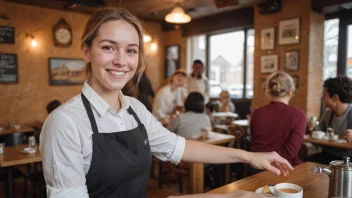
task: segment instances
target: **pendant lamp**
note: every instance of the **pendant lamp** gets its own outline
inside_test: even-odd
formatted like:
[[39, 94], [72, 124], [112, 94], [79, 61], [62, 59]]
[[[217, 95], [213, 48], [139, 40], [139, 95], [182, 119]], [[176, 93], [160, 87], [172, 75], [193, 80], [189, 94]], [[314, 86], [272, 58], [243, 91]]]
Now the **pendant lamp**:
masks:
[[166, 21], [170, 23], [174, 23], [179, 24], [187, 23], [191, 21], [191, 17], [185, 13], [183, 9], [178, 2], [173, 9], [172, 12], [167, 15], [166, 14], [165, 21]]

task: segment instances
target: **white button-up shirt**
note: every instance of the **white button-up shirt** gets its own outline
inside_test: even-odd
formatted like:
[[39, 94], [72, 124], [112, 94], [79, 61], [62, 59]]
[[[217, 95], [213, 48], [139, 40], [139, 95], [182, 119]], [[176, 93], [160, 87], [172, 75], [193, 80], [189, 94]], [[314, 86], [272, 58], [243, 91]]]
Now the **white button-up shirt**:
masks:
[[188, 92], [189, 93], [194, 92], [198, 92], [202, 94], [205, 100], [205, 104], [209, 102], [209, 84], [208, 79], [204, 76], [203, 75], [201, 79], [195, 77], [189, 76], [187, 78], [186, 88]]
[[[90, 122], [83, 104], [80, 93], [53, 111], [48, 117], [45, 122], [40, 137], [40, 149], [45, 179], [47, 186], [47, 192], [49, 197], [89, 197], [87, 190], [85, 177], [89, 169], [92, 158], [92, 131]], [[162, 160], [168, 160], [174, 163], [178, 163], [181, 159], [185, 148], [185, 139], [169, 131], [162, 126], [145, 107], [142, 103], [135, 99], [130, 97], [124, 96], [120, 90], [119, 95], [119, 99], [121, 103], [121, 109], [117, 112], [107, 103], [85, 82], [82, 92], [87, 98], [91, 105], [96, 122], [98, 127], [99, 133], [109, 133], [129, 130], [137, 127], [138, 123], [134, 118], [127, 110], [130, 105], [146, 128], [151, 149], [152, 154]]]
[[184, 104], [184, 100], [186, 99], [187, 95], [187, 90], [183, 87], [178, 87], [174, 90], [172, 92], [171, 88], [171, 84], [167, 84], [158, 91], [155, 97], [153, 107], [153, 115], [159, 120], [167, 120], [172, 114], [176, 106], [183, 106]]

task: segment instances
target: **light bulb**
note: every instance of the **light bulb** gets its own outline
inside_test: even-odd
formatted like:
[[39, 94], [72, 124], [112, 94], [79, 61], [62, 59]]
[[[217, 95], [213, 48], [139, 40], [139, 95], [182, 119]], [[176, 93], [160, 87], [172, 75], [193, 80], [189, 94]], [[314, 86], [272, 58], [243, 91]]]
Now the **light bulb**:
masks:
[[151, 43], [151, 49], [152, 51], [156, 51], [157, 50], [157, 46], [156, 43], [152, 42], [154, 43]]
[[31, 45], [32, 47], [36, 47], [38, 45], [36, 40], [33, 38], [31, 41]]

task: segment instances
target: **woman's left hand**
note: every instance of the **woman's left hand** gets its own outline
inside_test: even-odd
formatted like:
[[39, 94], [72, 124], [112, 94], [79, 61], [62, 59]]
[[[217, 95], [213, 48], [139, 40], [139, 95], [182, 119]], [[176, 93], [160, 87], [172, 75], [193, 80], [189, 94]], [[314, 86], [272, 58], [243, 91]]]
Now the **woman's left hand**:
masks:
[[275, 152], [269, 152], [267, 153], [250, 153], [251, 157], [249, 162], [254, 168], [261, 169], [265, 169], [278, 175], [282, 174], [281, 173], [285, 176], [289, 176], [289, 171], [291, 171], [294, 169], [291, 165], [287, 160], [283, 158]]

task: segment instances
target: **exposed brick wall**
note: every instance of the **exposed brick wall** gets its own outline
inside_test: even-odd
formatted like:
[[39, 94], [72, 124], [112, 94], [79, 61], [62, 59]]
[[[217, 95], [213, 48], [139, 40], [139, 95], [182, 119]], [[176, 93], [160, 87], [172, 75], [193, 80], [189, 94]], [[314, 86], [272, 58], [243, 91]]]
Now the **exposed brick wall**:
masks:
[[[80, 43], [80, 38], [85, 24], [89, 18], [89, 15], [31, 6], [4, 1], [0, 1], [0, 10], [10, 16], [10, 26], [15, 27], [15, 45], [4, 44], [0, 44], [0, 53], [15, 53], [18, 57], [18, 84], [0, 84], [0, 123], [5, 122], [14, 121], [18, 123], [31, 123], [37, 120], [44, 120], [47, 115], [45, 108], [48, 102], [54, 99], [58, 99], [63, 102], [81, 92], [81, 85], [73, 86], [49, 86], [48, 61], [49, 57], [75, 58], [81, 58]], [[157, 88], [163, 84], [164, 79], [160, 70], [163, 66], [164, 56], [164, 38], [163, 33], [159, 24], [147, 22], [144, 25], [153, 38], [153, 42], [157, 43], [158, 47], [157, 51], [150, 51], [150, 44], [146, 44], [147, 62], [148, 66], [147, 73], [150, 77], [154, 87]], [[52, 31], [54, 26], [61, 18], [65, 19], [71, 27], [73, 32], [73, 43], [69, 48], [54, 47]], [[25, 35], [30, 32], [36, 39], [39, 45], [35, 48], [30, 47], [30, 38]], [[5, 21], [0, 20], [0, 25], [8, 25]]]
[[[299, 77], [299, 87], [291, 101], [290, 104], [299, 108], [306, 112], [308, 116], [319, 115], [320, 102], [319, 97], [321, 91], [321, 87], [323, 54], [323, 37], [324, 31], [323, 27], [324, 21], [324, 17], [311, 11], [311, 2], [304, 0], [297, 0], [295, 1], [282, 1], [282, 12], [266, 15], [261, 15], [257, 6], [255, 9], [254, 25], [255, 31], [255, 58], [254, 62], [255, 66], [254, 73], [254, 90], [253, 107], [256, 108], [260, 107], [268, 103], [269, 99], [262, 88], [262, 80], [269, 76], [271, 74], [262, 74], [260, 71], [260, 60], [262, 55], [273, 54], [279, 54], [279, 70], [284, 70], [284, 57], [286, 51], [295, 50], [300, 50], [299, 71], [287, 71], [291, 75]], [[300, 18], [300, 41], [298, 44], [288, 45], [278, 45], [278, 31], [279, 21], [292, 18]], [[270, 28], [275, 27], [275, 46], [274, 50], [261, 50], [260, 47], [261, 29]]]

